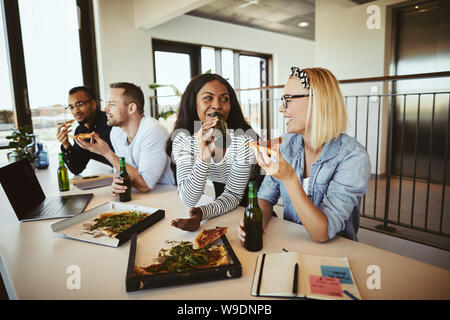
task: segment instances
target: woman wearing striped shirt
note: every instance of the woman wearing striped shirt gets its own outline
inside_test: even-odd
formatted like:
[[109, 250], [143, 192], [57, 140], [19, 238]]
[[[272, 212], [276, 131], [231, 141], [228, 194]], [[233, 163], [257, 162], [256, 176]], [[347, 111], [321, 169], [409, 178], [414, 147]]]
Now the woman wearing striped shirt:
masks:
[[[183, 230], [192, 231], [198, 229], [202, 220], [221, 215], [234, 209], [240, 202], [243, 197], [255, 161], [253, 152], [247, 145], [247, 141], [256, 140], [257, 135], [245, 120], [234, 90], [226, 80], [217, 74], [202, 74], [193, 78], [187, 87], [182, 97], [180, 107], [174, 129], [168, 142], [166, 151], [172, 158], [172, 167], [178, 186], [178, 192], [185, 205], [190, 207], [188, 219], [180, 218], [172, 220], [172, 225]], [[216, 199], [209, 204], [195, 207], [203, 193], [207, 180], [213, 180], [216, 192]], [[228, 127], [226, 139], [221, 139], [219, 131], [214, 128], [219, 120], [218, 116], [212, 116], [213, 112], [218, 112]]]

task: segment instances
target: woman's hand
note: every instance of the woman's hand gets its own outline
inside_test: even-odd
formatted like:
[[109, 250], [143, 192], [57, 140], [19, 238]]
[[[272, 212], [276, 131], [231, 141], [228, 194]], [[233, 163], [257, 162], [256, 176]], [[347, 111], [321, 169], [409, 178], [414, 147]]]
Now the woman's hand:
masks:
[[209, 162], [212, 156], [214, 156], [215, 152], [214, 135], [213, 137], [214, 128], [218, 121], [218, 117], [214, 117], [203, 124], [201, 128], [198, 132], [196, 137], [198, 146], [199, 146], [201, 160], [205, 162]]
[[200, 224], [202, 216], [202, 212], [200, 208], [199, 208], [194, 207], [190, 208], [189, 213], [190, 218], [186, 219], [179, 218], [172, 220], [171, 225], [185, 231], [193, 231], [197, 230], [200, 226]]
[[256, 159], [260, 167], [264, 169], [267, 174], [276, 178], [284, 182], [292, 178], [296, 178], [296, 174], [295, 171], [289, 163], [285, 161], [281, 154], [280, 149], [280, 145], [274, 145], [272, 148], [272, 152], [273, 156], [271, 157], [268, 155], [265, 149], [261, 150], [256, 150]]

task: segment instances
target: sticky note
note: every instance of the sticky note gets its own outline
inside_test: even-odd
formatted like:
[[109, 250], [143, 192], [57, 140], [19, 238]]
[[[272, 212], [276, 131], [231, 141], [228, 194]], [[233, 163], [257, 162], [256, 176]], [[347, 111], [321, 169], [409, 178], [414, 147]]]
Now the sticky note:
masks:
[[310, 275], [309, 278], [310, 287], [311, 293], [326, 295], [338, 297], [342, 297], [342, 290], [339, 278], [326, 277], [320, 276]]
[[322, 276], [329, 277], [337, 278], [340, 279], [340, 283], [345, 284], [353, 284], [353, 283], [350, 271], [348, 267], [328, 266], [321, 266], [320, 269], [321, 267]]

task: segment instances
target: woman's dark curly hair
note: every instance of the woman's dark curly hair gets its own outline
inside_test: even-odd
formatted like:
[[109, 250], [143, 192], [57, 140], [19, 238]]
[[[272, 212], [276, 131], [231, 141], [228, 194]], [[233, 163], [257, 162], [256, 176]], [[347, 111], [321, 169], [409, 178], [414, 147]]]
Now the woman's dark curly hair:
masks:
[[[194, 125], [195, 121], [200, 121], [197, 112], [197, 107], [196, 103], [197, 99], [197, 94], [206, 83], [216, 80], [222, 83], [227, 89], [230, 99], [230, 112], [227, 121], [227, 128], [236, 130], [240, 129], [248, 134], [247, 130], [251, 130], [253, 137], [257, 137], [257, 135], [245, 119], [239, 102], [235, 92], [227, 80], [217, 74], [211, 74], [200, 74], [191, 79], [182, 96], [175, 124], [172, 133], [166, 143], [166, 153], [172, 160], [172, 142], [175, 137], [173, 133], [180, 129], [187, 130], [192, 136], [194, 133]], [[171, 160], [171, 168], [176, 179], [176, 164]]]

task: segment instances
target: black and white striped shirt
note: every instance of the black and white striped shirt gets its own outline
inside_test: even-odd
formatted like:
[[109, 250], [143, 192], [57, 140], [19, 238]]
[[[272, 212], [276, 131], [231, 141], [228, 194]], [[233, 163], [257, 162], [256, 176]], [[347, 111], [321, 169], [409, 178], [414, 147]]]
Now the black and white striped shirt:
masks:
[[197, 204], [204, 191], [205, 185], [208, 179], [214, 182], [219, 182], [225, 184], [224, 192], [211, 203], [199, 207], [202, 211], [203, 216], [202, 220], [221, 215], [236, 208], [240, 201], [247, 186], [253, 163], [255, 163], [255, 158], [253, 150], [247, 146], [247, 142], [254, 140], [247, 135], [239, 135], [229, 132], [231, 138], [231, 142], [222, 161], [215, 163], [213, 159], [208, 163], [201, 160], [199, 156], [199, 149], [195, 137], [181, 131], [173, 140], [172, 151], [173, 160], [176, 164], [176, 174], [178, 185], [178, 192], [182, 200], [186, 206], [193, 207]]

